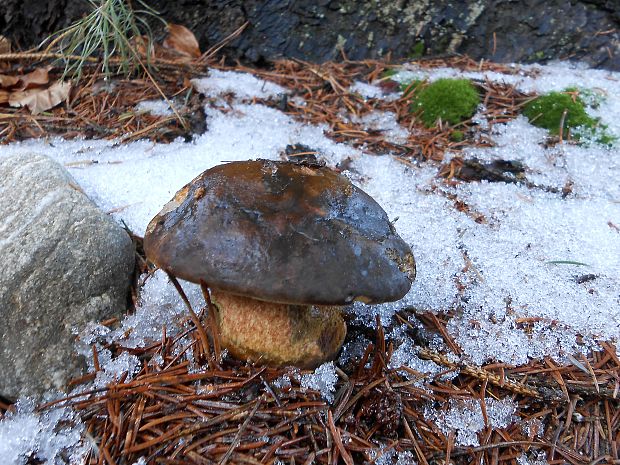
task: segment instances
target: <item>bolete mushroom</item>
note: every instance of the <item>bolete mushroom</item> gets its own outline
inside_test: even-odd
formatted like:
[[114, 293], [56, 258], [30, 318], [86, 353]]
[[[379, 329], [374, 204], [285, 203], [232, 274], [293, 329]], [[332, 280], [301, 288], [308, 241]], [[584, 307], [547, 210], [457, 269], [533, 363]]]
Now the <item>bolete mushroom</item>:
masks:
[[344, 340], [346, 327], [338, 307], [358, 300], [369, 304], [397, 300], [407, 293], [415, 276], [415, 262], [409, 246], [398, 236], [386, 213], [371, 197], [335, 171], [321, 166], [264, 160], [224, 163], [207, 170], [181, 189], [148, 225], [144, 241], [145, 254], [152, 262], [172, 275], [191, 282], [207, 284], [210, 288], [221, 344], [234, 356], [275, 366], [294, 365], [303, 368], [312, 368], [336, 356]]

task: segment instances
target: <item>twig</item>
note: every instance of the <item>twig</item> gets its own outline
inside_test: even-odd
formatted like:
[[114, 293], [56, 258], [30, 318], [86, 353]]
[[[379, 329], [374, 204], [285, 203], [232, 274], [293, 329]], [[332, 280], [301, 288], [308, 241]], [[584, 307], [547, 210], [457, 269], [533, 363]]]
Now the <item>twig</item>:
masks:
[[212, 363], [210, 346], [209, 341], [203, 326], [198, 317], [192, 308], [190, 303], [185, 293], [176, 278], [170, 272], [166, 270], [168, 277], [181, 297], [189, 312], [193, 323], [198, 333], [210, 368]]
[[258, 397], [253, 408], [247, 417], [239, 428], [228, 450], [221, 460], [218, 463], [218, 465], [225, 465], [234, 451], [234, 450], [239, 444], [240, 439], [241, 435], [245, 430], [261, 404], [262, 399]]

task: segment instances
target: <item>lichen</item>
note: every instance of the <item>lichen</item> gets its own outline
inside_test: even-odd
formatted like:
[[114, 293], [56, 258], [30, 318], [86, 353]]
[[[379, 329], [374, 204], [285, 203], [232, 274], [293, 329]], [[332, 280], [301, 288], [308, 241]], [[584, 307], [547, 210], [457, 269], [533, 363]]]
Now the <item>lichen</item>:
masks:
[[432, 127], [440, 118], [443, 123], [455, 125], [472, 116], [480, 102], [480, 97], [477, 90], [468, 79], [450, 79], [446, 78], [438, 80], [428, 85], [415, 88], [411, 110], [416, 113], [427, 127]]

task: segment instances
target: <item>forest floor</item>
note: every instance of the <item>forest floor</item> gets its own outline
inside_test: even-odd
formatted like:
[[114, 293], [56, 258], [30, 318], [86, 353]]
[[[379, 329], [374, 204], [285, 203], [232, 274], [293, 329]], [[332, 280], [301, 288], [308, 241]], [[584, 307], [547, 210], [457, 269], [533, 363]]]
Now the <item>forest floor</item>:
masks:
[[[587, 112], [601, 120], [611, 134], [620, 135], [620, 74], [563, 63], [525, 66], [475, 62], [463, 56], [396, 64], [374, 61], [313, 64], [283, 59], [266, 70], [227, 65], [215, 55], [192, 60], [160, 60], [150, 77], [105, 80], [96, 64], [88, 65], [81, 81], [68, 89], [58, 83], [62, 72], [44, 62], [13, 59], [2, 72], [19, 80], [0, 80], [0, 157], [23, 150], [43, 152], [64, 164], [88, 196], [132, 233], [140, 266], [128, 315], [124, 319], [97, 323], [82, 331], [75, 350], [89, 358], [90, 373], [72, 383], [70, 394], [50, 393], [45, 405], [21, 398], [15, 405], [0, 405], [0, 462], [5, 463], [181, 464], [440, 463], [554, 464], [620, 463], [620, 361], [617, 347], [620, 337], [620, 159], [617, 147], [546, 132], [521, 115], [524, 104], [549, 91], [568, 91], [592, 98]], [[378, 200], [416, 256], [418, 276], [408, 296], [397, 302], [371, 306], [357, 303], [346, 310], [349, 332], [340, 358], [313, 371], [266, 368], [214, 353], [199, 335], [206, 330], [193, 325], [178, 294], [162, 273], [150, 270], [140, 245], [147, 223], [180, 188], [203, 171], [221, 162], [254, 158], [287, 159], [310, 155], [337, 170]], [[482, 98], [476, 113], [461, 123], [426, 126], [411, 108], [414, 97], [407, 84], [447, 77], [470, 78]], [[207, 313], [198, 287], [183, 284], [193, 306]]]

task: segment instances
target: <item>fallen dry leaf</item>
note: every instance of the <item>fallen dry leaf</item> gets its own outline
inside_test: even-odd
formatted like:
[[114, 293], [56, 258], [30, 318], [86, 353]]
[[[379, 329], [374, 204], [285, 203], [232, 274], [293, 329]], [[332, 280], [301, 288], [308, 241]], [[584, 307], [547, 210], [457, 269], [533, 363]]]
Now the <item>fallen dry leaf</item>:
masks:
[[21, 84], [18, 90], [22, 91], [28, 89], [35, 87], [39, 87], [48, 84], [49, 80], [48, 72], [50, 68], [38, 68], [33, 71], [23, 76], [19, 77]]
[[11, 44], [10, 40], [5, 37], [1, 35], [0, 36], [0, 54], [7, 54], [11, 52]]
[[[11, 53], [11, 44], [10, 40], [5, 37], [1, 35], [0, 36], [0, 54], [7, 54]], [[10, 69], [10, 62], [5, 60], [0, 60], [0, 70], [3, 70]]]
[[6, 103], [10, 100], [9, 99], [10, 92], [0, 89], [0, 104]]
[[154, 56], [153, 49], [153, 44], [148, 36], [144, 35], [137, 35], [130, 38], [130, 43], [132, 48], [138, 56], [142, 57], [147, 56], [147, 51], [150, 58]]
[[8, 88], [13, 86], [19, 82], [20, 78], [16, 76], [13, 76], [0, 74], [0, 88]]
[[35, 115], [52, 108], [68, 98], [71, 87], [70, 82], [57, 81], [48, 88], [42, 89], [38, 88], [15, 92], [9, 96], [9, 104], [14, 107], [20, 107], [27, 106], [31, 113]]
[[164, 41], [163, 46], [169, 49], [171, 49], [183, 55], [193, 58], [198, 58], [201, 54], [198, 42], [192, 32], [184, 26], [175, 24], [168, 24], [167, 28], [168, 30], [168, 35]]

